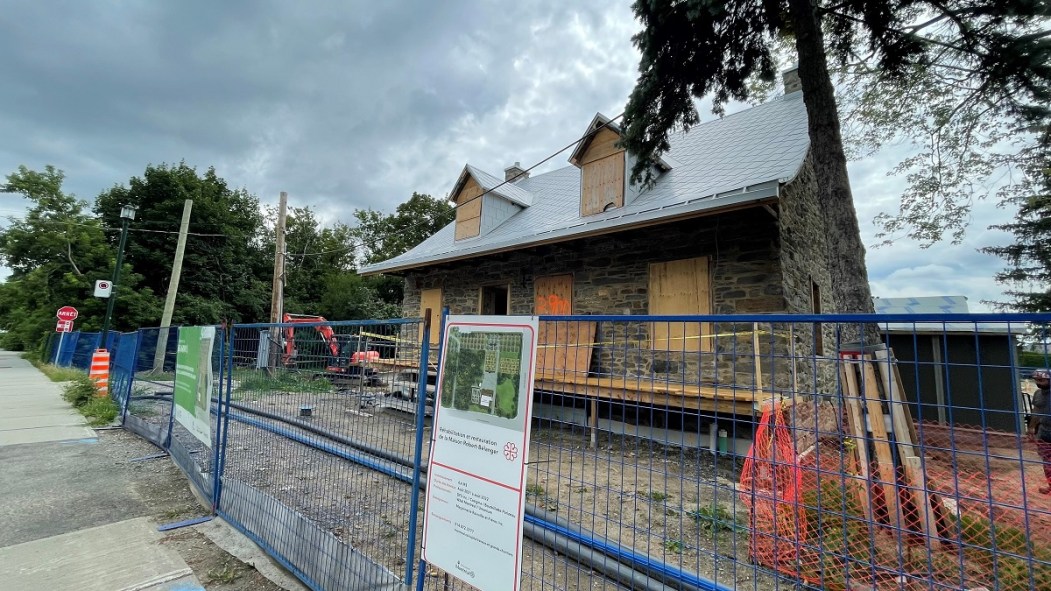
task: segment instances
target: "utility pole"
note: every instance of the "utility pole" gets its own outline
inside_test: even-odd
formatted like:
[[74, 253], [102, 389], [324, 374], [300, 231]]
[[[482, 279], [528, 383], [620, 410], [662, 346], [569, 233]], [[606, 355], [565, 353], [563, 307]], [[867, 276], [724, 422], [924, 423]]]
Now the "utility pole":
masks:
[[169, 328], [173, 314], [181, 275], [182, 266], [189, 226], [191, 211], [193, 202], [191, 198], [185, 201], [174, 260], [161, 322], [153, 365], [153, 373], [162, 373], [169, 333]]
[[[283, 299], [285, 256], [285, 239], [287, 208], [287, 192], [280, 192], [279, 211], [275, 231], [275, 258], [273, 279], [271, 312], [270, 319], [271, 323], [281, 323], [283, 315]], [[280, 357], [281, 344], [280, 339], [280, 329], [274, 326], [271, 330], [270, 347], [270, 368], [276, 368]]]

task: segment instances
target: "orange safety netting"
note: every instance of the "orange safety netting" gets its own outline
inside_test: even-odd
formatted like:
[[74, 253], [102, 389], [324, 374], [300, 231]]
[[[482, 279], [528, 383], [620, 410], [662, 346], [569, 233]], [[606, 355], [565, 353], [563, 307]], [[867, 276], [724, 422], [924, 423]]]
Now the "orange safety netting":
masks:
[[920, 469], [903, 465], [884, 470], [873, 460], [867, 480], [849, 444], [839, 433], [823, 433], [814, 447], [798, 455], [780, 403], [766, 409], [741, 476], [741, 497], [751, 511], [750, 556], [755, 563], [826, 589], [954, 589], [1051, 590], [1051, 496], [1036, 492], [1045, 483], [1042, 464], [1033, 444], [1014, 434], [967, 427], [924, 423], [917, 425]]

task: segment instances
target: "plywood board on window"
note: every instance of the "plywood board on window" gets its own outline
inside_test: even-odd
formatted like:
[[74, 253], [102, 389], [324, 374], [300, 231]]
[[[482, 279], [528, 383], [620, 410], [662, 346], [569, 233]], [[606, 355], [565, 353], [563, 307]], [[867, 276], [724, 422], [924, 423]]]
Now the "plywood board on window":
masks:
[[625, 160], [623, 151], [586, 164], [582, 167], [581, 194], [581, 215], [585, 216], [600, 213], [611, 208], [622, 207], [624, 203], [624, 186]]
[[558, 379], [563, 379], [567, 376], [587, 376], [590, 368], [597, 322], [583, 322], [579, 321], [563, 322], [549, 322], [540, 322], [538, 338], [537, 371], [538, 378], [543, 377]]
[[616, 145], [620, 138], [618, 134], [606, 127], [599, 130], [591, 141], [586, 150], [580, 159], [580, 164], [585, 165], [589, 163], [609, 156], [618, 153], [622, 153], [625, 151]]
[[[430, 342], [433, 346], [439, 344], [441, 339], [439, 321], [442, 309], [442, 292], [440, 288], [434, 288], [421, 290], [421, 300], [420, 315], [422, 319], [428, 307], [431, 311], [431, 324], [429, 334]], [[424, 329], [421, 322], [419, 337], [422, 343]]]
[[473, 178], [469, 178], [453, 200], [456, 204], [456, 225], [455, 240], [477, 236], [480, 231], [482, 199], [483, 190]]
[[[649, 271], [649, 314], [656, 315], [711, 314], [712, 304], [709, 274], [709, 261], [707, 256], [659, 263], [651, 263]], [[651, 329], [652, 345], [655, 350], [678, 351], [713, 351], [711, 323], [685, 322], [654, 322]]]
[[[594, 336], [597, 324], [593, 322], [567, 322], [545, 321], [540, 323], [538, 339], [538, 374], [559, 377], [568, 374], [586, 376], [589, 370], [592, 353]], [[567, 315], [572, 313], [573, 289], [573, 278], [571, 274], [538, 277], [534, 283], [534, 312], [539, 315]]]

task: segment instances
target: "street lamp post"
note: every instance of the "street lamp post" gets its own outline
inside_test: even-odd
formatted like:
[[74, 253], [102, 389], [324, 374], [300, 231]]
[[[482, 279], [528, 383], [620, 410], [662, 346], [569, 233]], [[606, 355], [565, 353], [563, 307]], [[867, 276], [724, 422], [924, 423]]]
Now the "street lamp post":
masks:
[[102, 329], [102, 348], [106, 350], [108, 342], [108, 334], [117, 294], [123, 262], [123, 258], [127, 235], [129, 221], [134, 220], [137, 208], [131, 205], [125, 205], [121, 207], [120, 217], [122, 221], [122, 226], [115, 267], [111, 284], [111, 291], [108, 300], [106, 313]]

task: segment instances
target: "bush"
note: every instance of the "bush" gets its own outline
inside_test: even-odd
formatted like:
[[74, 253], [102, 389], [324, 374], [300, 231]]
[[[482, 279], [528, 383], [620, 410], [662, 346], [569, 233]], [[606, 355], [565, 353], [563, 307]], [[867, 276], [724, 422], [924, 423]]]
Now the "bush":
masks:
[[107, 396], [98, 396], [95, 384], [89, 377], [83, 374], [79, 374], [63, 388], [63, 398], [72, 405], [83, 415], [89, 419], [90, 426], [99, 426], [111, 423], [116, 418], [120, 411], [118, 404]]
[[63, 398], [68, 402], [78, 409], [92, 400], [97, 397], [97, 391], [95, 383], [86, 375], [82, 373], [78, 373], [78, 375], [63, 388]]

